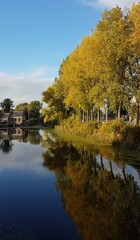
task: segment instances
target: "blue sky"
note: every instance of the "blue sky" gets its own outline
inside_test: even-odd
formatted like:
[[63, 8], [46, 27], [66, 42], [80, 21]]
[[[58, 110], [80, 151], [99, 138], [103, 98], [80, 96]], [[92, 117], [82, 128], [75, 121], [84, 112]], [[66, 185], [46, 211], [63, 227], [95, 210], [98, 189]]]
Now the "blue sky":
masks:
[[72, 52], [72, 51], [85, 35], [89, 35], [91, 30], [94, 29], [99, 20], [104, 9], [109, 9], [117, 4], [122, 7], [126, 6], [130, 7], [133, 1], [129, 0], [50, 0], [0, 0], [0, 87], [1, 91], [0, 100], [1, 101], [5, 98], [11, 98], [14, 102], [15, 105], [21, 102], [29, 102], [32, 100], [41, 100], [41, 94], [48, 86], [52, 84], [54, 78], [57, 74], [58, 69], [63, 59]]

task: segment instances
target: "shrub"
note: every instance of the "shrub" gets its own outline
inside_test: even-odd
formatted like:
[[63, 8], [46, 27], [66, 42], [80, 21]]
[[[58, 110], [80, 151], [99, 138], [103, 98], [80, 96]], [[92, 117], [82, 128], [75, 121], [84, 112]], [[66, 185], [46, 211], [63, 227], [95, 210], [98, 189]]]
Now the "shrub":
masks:
[[122, 134], [122, 141], [119, 143], [125, 147], [132, 148], [130, 149], [139, 148], [140, 146], [140, 127], [134, 126], [126, 126]]
[[140, 148], [140, 127], [135, 127], [129, 123], [127, 123], [122, 120], [118, 121], [119, 120], [110, 121], [106, 123], [102, 123], [96, 124], [98, 123], [93, 121], [82, 123], [81, 122], [79, 118], [74, 118], [74, 116], [72, 116], [67, 119], [61, 122], [60, 126], [55, 127], [59, 130], [62, 130], [68, 132], [72, 134], [75, 134], [83, 137], [90, 138], [99, 142], [102, 142], [106, 144], [111, 144], [129, 148]]
[[60, 125], [61, 126], [57, 126], [56, 129], [68, 131], [70, 133], [75, 133], [84, 137], [90, 137], [94, 134], [93, 133], [97, 128], [97, 123], [93, 121], [82, 123], [81, 122], [79, 118], [75, 118], [72, 116], [67, 119], [63, 120]]

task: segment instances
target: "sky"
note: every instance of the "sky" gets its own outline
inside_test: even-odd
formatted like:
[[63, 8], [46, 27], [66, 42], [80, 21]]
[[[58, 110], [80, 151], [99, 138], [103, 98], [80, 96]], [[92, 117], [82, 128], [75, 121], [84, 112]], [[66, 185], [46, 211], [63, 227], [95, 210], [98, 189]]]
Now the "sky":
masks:
[[85, 35], [89, 35], [93, 28], [94, 30], [104, 10], [109, 9], [117, 5], [123, 8], [126, 7], [131, 7], [133, 2], [138, 3], [138, 0], [58, 0], [0, 0], [0, 93], [0, 102], [7, 98], [9, 98], [14, 101], [14, 106], [20, 103], [29, 102], [33, 100], [37, 100], [41, 101], [42, 96], [42, 92], [46, 90], [48, 86], [52, 85], [54, 77], [57, 77], [59, 67], [62, 62], [74, 49], [81, 41]]

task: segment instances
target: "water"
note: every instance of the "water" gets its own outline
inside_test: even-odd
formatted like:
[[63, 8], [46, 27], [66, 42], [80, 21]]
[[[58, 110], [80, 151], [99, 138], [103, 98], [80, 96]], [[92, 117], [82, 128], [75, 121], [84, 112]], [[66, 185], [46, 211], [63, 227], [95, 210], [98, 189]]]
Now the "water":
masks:
[[0, 134], [0, 240], [51, 240], [55, 239], [74, 240], [82, 239], [87, 240], [109, 240], [140, 239], [140, 159], [139, 155], [125, 153], [111, 148], [102, 147], [98, 148], [91, 145], [86, 145], [81, 142], [72, 142], [57, 138], [47, 131], [37, 131], [33, 130], [27, 131], [20, 129], [9, 131], [1, 131]]

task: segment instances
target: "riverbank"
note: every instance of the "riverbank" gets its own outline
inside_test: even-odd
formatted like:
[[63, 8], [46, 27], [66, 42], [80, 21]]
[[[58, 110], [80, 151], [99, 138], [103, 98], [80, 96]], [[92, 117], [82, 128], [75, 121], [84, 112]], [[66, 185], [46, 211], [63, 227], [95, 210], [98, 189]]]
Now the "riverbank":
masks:
[[56, 126], [56, 131], [62, 132], [66, 134], [68, 133], [76, 135], [78, 137], [82, 137], [86, 139], [94, 144], [95, 143], [99, 145], [99, 144], [106, 145], [110, 145], [119, 147], [123, 148], [127, 148], [140, 151], [140, 127], [134, 126], [130, 123], [126, 122], [122, 120], [118, 121], [116, 120], [105, 123], [97, 123], [92, 121], [92, 122], [81, 123], [79, 120], [75, 119], [68, 119], [61, 122], [60, 126]]
[[77, 149], [83, 149], [90, 153], [95, 152], [98, 154], [99, 154], [108, 159], [108, 158], [114, 161], [119, 162], [117, 161], [124, 162], [133, 162], [133, 164], [138, 165], [140, 164], [140, 151], [135, 150], [127, 148], [125, 148], [117, 146], [113, 146], [110, 144], [105, 143], [96, 141], [90, 138], [86, 138], [79, 136], [78, 135], [66, 132], [64, 131], [56, 130], [52, 133], [54, 134], [56, 139], [61, 142], [67, 142], [68, 144], [73, 146]]

